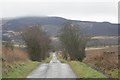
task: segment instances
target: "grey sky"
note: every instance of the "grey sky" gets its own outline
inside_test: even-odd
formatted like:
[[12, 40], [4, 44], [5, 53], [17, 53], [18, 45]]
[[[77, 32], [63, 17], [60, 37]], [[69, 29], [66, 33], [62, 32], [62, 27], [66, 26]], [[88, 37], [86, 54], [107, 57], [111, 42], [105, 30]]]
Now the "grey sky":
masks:
[[3, 17], [13, 17], [30, 16], [56, 16], [63, 17], [69, 19], [77, 20], [88, 21], [96, 21], [100, 22], [107, 21], [114, 23], [117, 23], [118, 21], [118, 4], [117, 0], [109, 0], [107, 1], [103, 0], [98, 2], [98, 1], [93, 0], [89, 1], [87, 0], [83, 1], [73, 0], [67, 1], [69, 0], [64, 1], [64, 0], [59, 1], [51, 0], [51, 2], [47, 0], [43, 1], [34, 0], [23, 0], [19, 1], [11, 0], [2, 0], [4, 1], [0, 1], [1, 2], [0, 5], [1, 12], [0, 15]]

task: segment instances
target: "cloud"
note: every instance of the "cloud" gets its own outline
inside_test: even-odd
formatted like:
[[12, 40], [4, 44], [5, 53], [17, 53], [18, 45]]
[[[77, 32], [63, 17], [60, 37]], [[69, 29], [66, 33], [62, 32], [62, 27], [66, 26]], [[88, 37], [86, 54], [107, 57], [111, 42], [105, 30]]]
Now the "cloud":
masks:
[[12, 17], [27, 16], [31, 15], [32, 16], [44, 16], [46, 15], [59, 16], [72, 19], [83, 20], [87, 20], [87, 21], [91, 20], [100, 21], [104, 21], [117, 22], [117, 18], [118, 16], [117, 12], [118, 14], [117, 7], [117, 2], [94, 2], [96, 1], [90, 2], [60, 2], [55, 1], [51, 2], [47, 2], [48, 1], [46, 0], [45, 0], [46, 2], [35, 2], [36, 1], [33, 2], [29, 1], [31, 2], [26, 1], [24, 2], [21, 0], [21, 2], [16, 2], [13, 0], [13, 2], [9, 2], [9, 1], [7, 2], [6, 0], [0, 5], [2, 8], [2, 13], [3, 17]]

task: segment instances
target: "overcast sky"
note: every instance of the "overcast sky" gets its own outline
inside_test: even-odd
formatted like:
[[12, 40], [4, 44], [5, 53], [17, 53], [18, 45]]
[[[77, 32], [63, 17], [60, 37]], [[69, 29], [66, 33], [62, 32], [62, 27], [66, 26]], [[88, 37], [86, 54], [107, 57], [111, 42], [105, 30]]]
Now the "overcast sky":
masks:
[[2, 16], [4, 18], [10, 17], [14, 17], [31, 16], [56, 16], [63, 17], [69, 19], [75, 20], [90, 21], [94, 21], [101, 22], [106, 21], [114, 23], [117, 23], [118, 21], [118, 0], [86, 0], [54, 0], [18, 0], [0, 0], [0, 16]]

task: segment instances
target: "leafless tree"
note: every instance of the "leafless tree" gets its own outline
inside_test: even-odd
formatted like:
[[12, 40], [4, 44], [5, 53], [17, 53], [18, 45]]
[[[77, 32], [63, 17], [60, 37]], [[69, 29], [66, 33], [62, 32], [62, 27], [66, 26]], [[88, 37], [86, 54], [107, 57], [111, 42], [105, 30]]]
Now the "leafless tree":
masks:
[[50, 45], [50, 40], [48, 35], [43, 31], [40, 25], [35, 25], [37, 26], [33, 26], [28, 28], [23, 31], [22, 36], [23, 39], [26, 44], [27, 48], [28, 49], [31, 60], [38, 61], [44, 60], [45, 58], [49, 56], [48, 52], [49, 53], [50, 46], [49, 43]]
[[88, 40], [87, 37], [80, 32], [79, 26], [71, 23], [67, 23], [63, 26], [65, 27], [62, 27], [61, 32], [59, 37], [62, 44], [62, 48], [64, 52], [64, 55], [65, 57], [69, 54], [70, 59], [73, 60], [78, 60], [82, 61], [85, 56], [85, 49], [87, 41]]

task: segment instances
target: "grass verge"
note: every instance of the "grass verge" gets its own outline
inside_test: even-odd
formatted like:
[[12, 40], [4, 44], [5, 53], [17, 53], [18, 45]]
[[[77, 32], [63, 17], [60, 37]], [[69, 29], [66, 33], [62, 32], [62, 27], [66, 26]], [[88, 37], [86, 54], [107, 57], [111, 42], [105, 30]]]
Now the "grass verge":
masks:
[[73, 71], [74, 71], [78, 78], [106, 78], [104, 75], [91, 68], [87, 65], [81, 62], [77, 61], [69, 61], [68, 63], [71, 67]]
[[67, 63], [68, 61], [64, 59], [63, 58], [59, 52], [57, 55], [57, 59], [62, 63]]
[[44, 63], [49, 63], [52, 58], [52, 54], [50, 54], [50, 56], [41, 62]]
[[34, 62], [30, 61], [22, 65], [14, 66], [16, 67], [12, 66], [14, 67], [10, 69], [9, 72], [5, 73], [4, 73], [2, 77], [5, 78], [24, 78], [34, 69], [41, 63], [39, 62]]
[[24, 63], [19, 64], [15, 64], [11, 65], [13, 64], [9, 65], [3, 66], [5, 68], [5, 72], [4, 70], [2, 77], [5, 78], [25, 78], [28, 74], [29, 76], [29, 72], [30, 74], [36, 67], [37, 69], [37, 66], [43, 63], [49, 63], [52, 58], [52, 54], [49, 55], [51, 56], [46, 59], [40, 62], [34, 61], [28, 61]]
[[112, 76], [112, 78], [120, 78], [119, 75], [119, 73], [120, 69], [116, 69], [112, 70], [105, 70], [105, 74], [106, 73]]
[[98, 72], [90, 67], [84, 63], [77, 61], [70, 61], [64, 60], [58, 53], [57, 57], [59, 61], [60, 60], [61, 63], [68, 63], [78, 78], [106, 78], [104, 75]]

